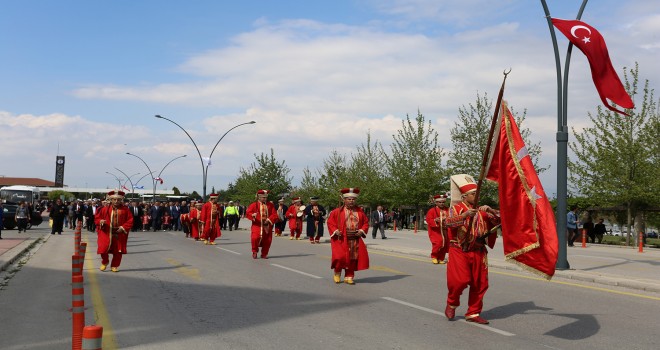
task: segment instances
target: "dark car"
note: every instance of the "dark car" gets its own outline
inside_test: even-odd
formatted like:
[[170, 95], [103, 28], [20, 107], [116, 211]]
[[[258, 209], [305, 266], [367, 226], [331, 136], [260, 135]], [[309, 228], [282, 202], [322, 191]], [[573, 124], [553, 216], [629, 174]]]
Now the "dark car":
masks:
[[646, 234], [646, 236], [649, 238], [658, 238], [658, 233], [654, 231], [651, 231]]
[[[12, 204], [3, 204], [3, 224], [4, 228], [9, 230], [14, 229], [17, 225], [15, 218], [16, 212], [18, 205]], [[28, 229], [33, 226], [37, 226], [41, 224], [43, 220], [39, 211], [33, 211], [31, 214], [31, 219], [28, 223], [27, 227]]]

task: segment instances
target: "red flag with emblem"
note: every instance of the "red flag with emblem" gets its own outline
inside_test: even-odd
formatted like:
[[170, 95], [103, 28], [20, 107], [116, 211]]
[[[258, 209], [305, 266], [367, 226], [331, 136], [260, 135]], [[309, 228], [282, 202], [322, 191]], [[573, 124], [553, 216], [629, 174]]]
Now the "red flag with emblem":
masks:
[[554, 275], [557, 260], [558, 242], [554, 213], [536, 172], [514, 119], [504, 100], [501, 106], [499, 128], [494, 140], [495, 147], [487, 169], [486, 178], [498, 183], [504, 253], [507, 261], [512, 261], [527, 270], [531, 271], [549, 279]]
[[602, 36], [596, 29], [581, 21], [577, 20], [565, 20], [552, 18], [553, 25], [560, 31], [577, 47], [585, 54], [589, 62], [594, 83], [601, 99], [604, 105], [609, 109], [621, 114], [628, 115], [624, 112], [615, 108], [608, 103], [607, 99], [624, 108], [629, 109], [634, 108], [634, 103], [626, 91], [614, 68], [613, 68], [605, 42]]

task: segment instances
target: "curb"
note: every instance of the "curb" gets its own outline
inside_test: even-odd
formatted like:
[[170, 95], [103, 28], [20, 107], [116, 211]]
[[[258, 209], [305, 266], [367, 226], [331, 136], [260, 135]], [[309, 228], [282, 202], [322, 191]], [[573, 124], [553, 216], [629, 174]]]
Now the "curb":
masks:
[[[622, 276], [587, 273], [577, 270], [558, 270], [555, 274], [554, 278], [558, 278], [598, 284], [609, 286], [616, 286], [656, 293], [660, 293], [660, 283], [650, 283], [642, 281], [624, 278]], [[368, 249], [404, 254], [428, 258], [428, 251], [424, 250], [391, 247], [369, 246], [368, 244]], [[494, 261], [489, 259], [489, 267], [505, 270], [509, 270], [523, 272], [524, 270], [516, 265], [507, 263], [503, 261]]]
[[[21, 258], [23, 255], [41, 241], [46, 242], [51, 234], [47, 234], [40, 237], [27, 239], [22, 242], [16, 246], [10, 249], [0, 256], [0, 272], [4, 272], [11, 265]], [[8, 259], [4, 260], [6, 256]]]

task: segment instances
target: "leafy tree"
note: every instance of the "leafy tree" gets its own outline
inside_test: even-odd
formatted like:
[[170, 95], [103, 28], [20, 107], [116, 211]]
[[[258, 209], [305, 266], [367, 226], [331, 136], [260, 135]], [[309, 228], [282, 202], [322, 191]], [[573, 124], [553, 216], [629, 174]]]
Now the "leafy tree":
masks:
[[175, 186], [172, 187], [173, 195], [178, 196], [182, 195], [181, 194], [180, 190]]
[[[482, 96], [477, 92], [477, 97], [475, 103], [461, 106], [459, 110], [458, 120], [450, 131], [450, 135], [453, 148], [449, 153], [447, 164], [452, 174], [464, 173], [471, 175], [476, 179], [479, 177], [484, 154], [486, 150], [492, 119], [494, 112], [492, 100], [488, 98], [487, 93]], [[513, 107], [509, 106], [519, 128], [522, 137], [525, 142], [528, 152], [538, 174], [548, 169], [548, 167], [539, 167], [538, 160], [542, 152], [540, 142], [534, 143], [530, 142], [531, 131], [523, 126], [526, 115], [526, 110], [520, 115], [516, 113]], [[481, 204], [497, 205], [498, 201], [497, 185], [484, 180], [480, 194]]]
[[235, 182], [234, 188], [236, 192], [237, 199], [244, 203], [249, 203], [254, 201], [256, 192], [261, 189], [266, 189], [272, 192], [269, 200], [276, 200], [277, 196], [290, 192], [292, 179], [289, 175], [290, 170], [284, 161], [278, 162], [274, 155], [274, 151], [271, 147], [270, 155], [261, 154], [255, 155], [256, 163], [252, 163], [247, 169], [241, 168], [238, 177]]
[[[569, 182], [573, 191], [590, 198], [604, 206], [614, 206], [623, 205], [629, 233], [625, 242], [630, 245], [630, 234], [632, 230], [633, 218], [646, 207], [658, 207], [660, 203], [660, 179], [658, 159], [659, 141], [658, 137], [660, 118], [657, 102], [654, 98], [654, 90], [649, 88], [649, 81], [645, 80], [643, 95], [634, 108], [626, 111], [630, 116], [622, 116], [598, 106], [596, 114], [587, 113], [593, 125], [580, 131], [573, 129], [575, 141], [568, 144], [577, 158], [573, 160], [569, 159], [568, 166], [570, 171]], [[636, 63], [635, 68], [628, 70], [624, 67], [625, 88], [634, 100], [638, 94], [639, 71]]]
[[352, 154], [347, 175], [351, 187], [357, 187], [361, 189], [360, 203], [369, 205], [373, 208], [379, 204], [392, 205], [391, 199], [387, 196], [387, 182], [381, 160], [385, 159], [384, 152], [380, 143], [376, 141], [372, 143], [370, 131], [368, 131], [366, 145], [364, 143], [357, 147], [356, 153]]
[[71, 200], [75, 198], [74, 194], [71, 193], [63, 190], [55, 190], [48, 192], [47, 196], [49, 200], [55, 200], [59, 198], [63, 198], [66, 200]]
[[357, 187], [352, 185], [349, 177], [350, 165], [345, 155], [340, 154], [337, 150], [333, 150], [328, 157], [323, 162], [322, 169], [318, 172], [319, 178], [318, 176], [319, 193], [315, 194], [320, 198], [321, 203], [330, 206], [335, 206], [339, 199], [339, 190], [345, 187]]
[[[289, 197], [292, 198], [300, 196], [302, 200], [306, 200], [310, 197], [319, 195], [321, 191], [319, 180], [320, 176], [315, 178], [308, 166], [303, 171], [303, 175], [300, 186], [291, 190]], [[322, 204], [328, 205], [334, 202], [328, 203], [322, 199]], [[320, 171], [317, 172], [320, 173]]]
[[446, 153], [438, 144], [438, 133], [432, 128], [430, 120], [427, 124], [425, 118], [419, 110], [415, 119], [411, 120], [410, 116], [406, 114], [406, 120], [402, 120], [401, 127], [393, 137], [393, 142], [390, 146], [391, 154], [384, 153], [387, 174], [391, 182], [389, 187], [388, 196], [395, 204], [413, 206], [418, 214], [421, 208], [429, 203], [430, 196], [441, 191], [447, 185], [443, 184], [447, 176], [442, 164], [442, 158]]

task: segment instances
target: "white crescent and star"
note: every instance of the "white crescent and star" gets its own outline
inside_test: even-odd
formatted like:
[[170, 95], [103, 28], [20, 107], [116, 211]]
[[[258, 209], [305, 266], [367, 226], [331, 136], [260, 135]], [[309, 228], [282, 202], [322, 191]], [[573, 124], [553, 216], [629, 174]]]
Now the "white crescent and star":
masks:
[[[587, 27], [583, 25], [576, 25], [571, 28], [571, 34], [576, 38], [580, 38], [576, 35], [576, 31], [579, 29], [585, 29], [589, 34], [590, 35], [592, 34], [591, 30]], [[589, 42], [590, 42], [590, 38], [591, 37], [585, 36], [581, 39], [585, 44]]]

